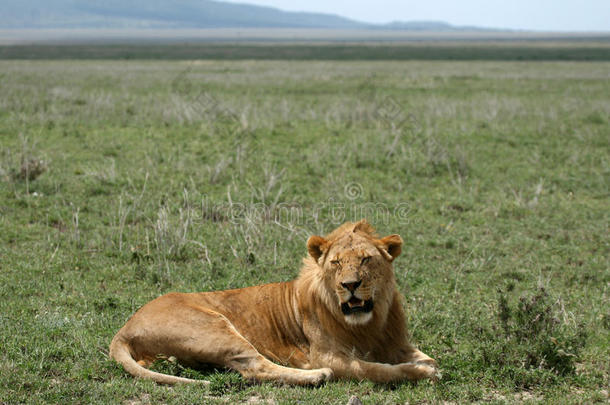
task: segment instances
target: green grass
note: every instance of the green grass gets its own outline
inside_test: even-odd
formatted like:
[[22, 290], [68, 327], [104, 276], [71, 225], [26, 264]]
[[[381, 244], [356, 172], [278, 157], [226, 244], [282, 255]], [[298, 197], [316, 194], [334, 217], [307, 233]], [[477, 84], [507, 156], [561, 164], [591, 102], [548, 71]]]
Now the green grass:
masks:
[[[0, 357], [0, 403], [180, 403], [245, 401], [254, 397], [281, 403], [316, 402], [344, 404], [352, 394], [368, 403], [519, 402], [524, 400], [569, 403], [607, 402], [610, 367], [609, 256], [610, 64], [599, 62], [354, 62], [208, 61], [196, 62], [62, 61], [50, 62], [0, 61], [0, 323], [3, 336]], [[224, 289], [291, 279], [297, 275], [308, 235], [327, 232], [340, 221], [367, 217], [383, 234], [398, 233], [406, 240], [402, 255], [395, 263], [398, 285], [405, 297], [411, 333], [419, 348], [438, 360], [445, 376], [439, 383], [381, 385], [355, 381], [334, 382], [316, 389], [245, 383], [237, 374], [220, 370], [190, 370], [165, 361], [155, 365], [159, 370], [213, 380], [211, 387], [166, 387], [132, 378], [106, 357], [111, 338], [137, 308], [165, 292]]]
[[295, 44], [282, 44], [265, 42], [257, 44], [222, 43], [132, 44], [104, 44], [10, 45], [0, 46], [0, 60], [21, 59], [41, 60], [52, 59], [64, 60], [69, 59], [118, 59], [122, 60], [145, 59], [175, 60], [196, 59], [229, 60], [422, 60], [498, 60], [502, 61], [521, 60], [544, 61], [610, 61], [610, 47], [607, 38], [603, 37], [596, 41], [582, 41], [563, 42], [558, 40], [510, 42], [475, 41], [436, 42], [385, 44], [313, 44], [309, 43]]

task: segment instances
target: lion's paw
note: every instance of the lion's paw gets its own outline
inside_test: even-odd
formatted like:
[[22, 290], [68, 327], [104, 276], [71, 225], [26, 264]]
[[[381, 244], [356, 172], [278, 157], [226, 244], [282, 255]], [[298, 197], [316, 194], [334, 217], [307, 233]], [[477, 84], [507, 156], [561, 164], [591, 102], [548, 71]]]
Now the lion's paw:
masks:
[[411, 380], [430, 379], [434, 381], [438, 380], [440, 378], [440, 374], [437, 368], [430, 365], [424, 364], [417, 362], [419, 363], [404, 363], [400, 365], [402, 371], [406, 378]]
[[435, 361], [433, 365], [430, 365], [420, 364], [418, 365], [424, 369], [420, 370], [424, 373], [424, 377], [422, 378], [427, 378], [434, 382], [435, 382], [439, 381], [442, 377], [440, 370], [436, 367], [436, 363]]
[[311, 383], [313, 385], [319, 385], [325, 382], [332, 380], [334, 377], [334, 372], [329, 368], [320, 368], [322, 369], [312, 370], [313, 373]]

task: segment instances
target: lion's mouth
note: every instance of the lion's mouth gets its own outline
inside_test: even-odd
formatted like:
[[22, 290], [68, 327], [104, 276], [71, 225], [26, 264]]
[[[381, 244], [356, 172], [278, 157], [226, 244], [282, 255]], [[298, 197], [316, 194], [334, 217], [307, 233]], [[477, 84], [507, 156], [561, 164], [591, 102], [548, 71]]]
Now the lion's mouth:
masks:
[[373, 303], [372, 299], [364, 300], [358, 298], [353, 295], [348, 301], [341, 304], [341, 309], [344, 315], [348, 315], [356, 313], [367, 313], [372, 311], [373, 307]]

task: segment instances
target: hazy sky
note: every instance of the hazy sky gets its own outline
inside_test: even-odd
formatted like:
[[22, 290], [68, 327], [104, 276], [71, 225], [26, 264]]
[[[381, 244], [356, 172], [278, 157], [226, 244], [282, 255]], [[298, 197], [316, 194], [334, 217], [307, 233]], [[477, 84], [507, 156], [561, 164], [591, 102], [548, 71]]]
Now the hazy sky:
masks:
[[431, 0], [261, 0], [224, 0], [234, 2], [270, 6], [289, 11], [312, 11], [336, 14], [360, 21], [379, 23], [394, 21], [427, 20], [444, 21], [456, 25], [474, 25], [483, 27], [563, 31], [610, 31], [610, 0]]

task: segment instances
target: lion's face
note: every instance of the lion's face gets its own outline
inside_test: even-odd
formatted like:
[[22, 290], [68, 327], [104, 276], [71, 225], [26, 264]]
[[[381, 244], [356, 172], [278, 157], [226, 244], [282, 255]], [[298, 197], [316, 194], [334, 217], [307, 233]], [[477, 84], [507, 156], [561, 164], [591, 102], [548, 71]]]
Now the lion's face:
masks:
[[318, 236], [311, 237], [308, 241], [308, 250], [320, 267], [327, 289], [333, 292], [336, 297], [336, 305], [343, 315], [347, 323], [354, 325], [365, 324], [371, 320], [377, 305], [387, 308], [389, 291], [394, 291], [394, 281], [393, 270], [391, 262], [400, 254], [402, 240], [398, 234], [379, 239], [365, 232], [360, 231], [357, 224], [354, 228], [332, 240], [327, 240]]

